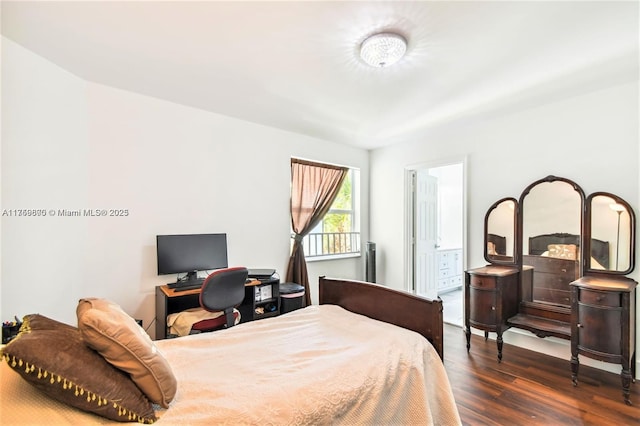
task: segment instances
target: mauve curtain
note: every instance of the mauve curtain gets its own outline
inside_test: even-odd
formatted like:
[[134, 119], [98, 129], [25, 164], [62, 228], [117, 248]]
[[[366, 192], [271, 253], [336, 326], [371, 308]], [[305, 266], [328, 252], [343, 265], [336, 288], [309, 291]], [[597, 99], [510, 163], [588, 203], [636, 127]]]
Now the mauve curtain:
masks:
[[302, 242], [303, 238], [317, 225], [331, 207], [348, 172], [348, 168], [316, 163], [297, 159], [291, 159], [291, 199], [290, 203], [292, 227], [295, 234], [292, 250], [287, 270], [286, 281], [303, 285], [305, 289], [305, 300], [307, 306], [311, 304], [307, 269]]

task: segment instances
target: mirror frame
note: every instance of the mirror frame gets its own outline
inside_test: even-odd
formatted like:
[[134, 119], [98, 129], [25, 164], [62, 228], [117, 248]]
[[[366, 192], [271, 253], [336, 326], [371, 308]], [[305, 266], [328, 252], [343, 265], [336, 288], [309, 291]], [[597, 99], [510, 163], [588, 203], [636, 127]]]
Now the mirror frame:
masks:
[[[533, 182], [524, 189], [520, 196], [518, 203], [517, 227], [518, 255], [518, 265], [522, 270], [524, 227], [524, 199], [534, 187], [542, 183], [550, 183], [558, 181], [564, 182], [570, 185], [578, 194], [580, 198], [580, 234], [580, 247], [584, 247], [585, 233], [585, 220], [584, 216], [585, 206], [585, 194], [581, 187], [575, 182], [569, 179], [552, 175], [546, 177]], [[584, 264], [580, 261], [580, 275], [582, 276], [584, 272], [583, 269]]]
[[[584, 231], [584, 248], [582, 257], [582, 261], [584, 265], [584, 274], [607, 275], [618, 275], [623, 276], [632, 272], [635, 268], [635, 247], [636, 243], [635, 236], [636, 229], [635, 218], [635, 214], [631, 206], [625, 200], [614, 194], [607, 192], [596, 192], [589, 195], [586, 200], [586, 209]], [[591, 269], [591, 256], [587, 254], [591, 252], [591, 237], [592, 213], [593, 215], [592, 204], [593, 198], [598, 196], [604, 196], [613, 199], [615, 202], [624, 206], [629, 214], [630, 235], [629, 267], [625, 270], [605, 269]]]
[[[491, 264], [498, 265], [508, 265], [510, 266], [517, 265], [518, 261], [518, 251], [517, 249], [519, 245], [517, 233], [517, 219], [519, 207], [518, 201], [512, 197], [505, 197], [492, 204], [485, 215], [484, 222], [484, 259]], [[510, 200], [514, 204], [513, 223], [513, 241], [512, 260], [499, 260], [490, 258], [488, 252], [489, 218], [492, 212], [502, 203]]]

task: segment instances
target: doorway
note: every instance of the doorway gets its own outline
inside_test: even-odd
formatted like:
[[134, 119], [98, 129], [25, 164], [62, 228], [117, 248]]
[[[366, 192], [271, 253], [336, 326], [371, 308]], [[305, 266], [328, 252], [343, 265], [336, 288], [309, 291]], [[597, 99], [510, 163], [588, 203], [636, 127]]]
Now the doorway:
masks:
[[418, 295], [433, 298], [440, 297], [443, 301], [443, 312], [445, 322], [461, 326], [463, 321], [463, 274], [465, 262], [466, 221], [465, 180], [466, 160], [462, 159], [434, 164], [424, 164], [406, 168], [407, 206], [406, 239], [407, 243], [406, 270], [408, 289]]

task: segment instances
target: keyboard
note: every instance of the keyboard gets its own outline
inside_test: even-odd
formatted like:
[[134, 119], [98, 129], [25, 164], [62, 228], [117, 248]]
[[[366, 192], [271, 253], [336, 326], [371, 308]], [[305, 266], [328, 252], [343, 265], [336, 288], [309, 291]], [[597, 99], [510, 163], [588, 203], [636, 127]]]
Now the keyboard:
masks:
[[202, 287], [202, 283], [198, 283], [200, 284], [181, 285], [173, 288], [173, 291], [176, 292], [181, 292], [195, 289], [199, 289]]

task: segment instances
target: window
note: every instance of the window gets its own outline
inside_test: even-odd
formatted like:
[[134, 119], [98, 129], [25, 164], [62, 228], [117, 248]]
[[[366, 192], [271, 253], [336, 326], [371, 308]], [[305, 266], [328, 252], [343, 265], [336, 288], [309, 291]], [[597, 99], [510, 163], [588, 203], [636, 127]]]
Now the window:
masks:
[[313, 260], [340, 257], [352, 257], [360, 254], [359, 203], [359, 169], [350, 169], [344, 180], [339, 193], [328, 212], [321, 221], [302, 241], [306, 259]]

